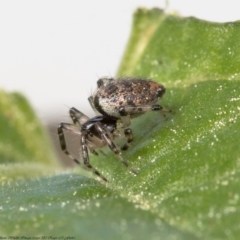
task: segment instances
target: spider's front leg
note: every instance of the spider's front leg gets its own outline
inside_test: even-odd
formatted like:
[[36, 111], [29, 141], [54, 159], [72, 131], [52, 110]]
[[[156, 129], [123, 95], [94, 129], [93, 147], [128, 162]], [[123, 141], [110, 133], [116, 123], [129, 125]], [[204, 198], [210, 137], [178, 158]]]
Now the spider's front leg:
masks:
[[102, 138], [106, 144], [110, 149], [112, 151], [113, 151], [123, 165], [128, 168], [128, 170], [136, 176], [137, 174], [137, 172], [131, 168], [127, 162], [123, 158], [120, 153], [120, 151], [113, 141], [112, 140], [108, 133], [101, 125], [97, 123], [96, 126], [97, 129]]
[[73, 107], [71, 109], [70, 107], [69, 114], [75, 126], [76, 125], [80, 130], [81, 125], [85, 123], [85, 122], [89, 120], [89, 117], [87, 116], [77, 109]]
[[81, 143], [83, 142], [85, 144], [83, 145], [82, 143], [81, 145], [81, 149], [83, 157], [85, 157], [84, 162], [84, 164], [80, 162], [80, 161], [70, 154], [67, 148], [66, 142], [64, 134], [64, 130], [71, 132], [78, 133], [79, 135], [79, 130], [75, 127], [77, 126], [72, 124], [66, 123], [60, 123], [58, 129], [58, 133], [60, 144], [61, 150], [70, 158], [76, 163], [80, 165], [81, 167], [89, 169], [91, 171], [102, 179], [103, 181], [108, 182], [108, 181], [99, 171], [92, 167], [89, 163], [88, 152], [87, 147], [84, 140], [82, 141], [82, 135], [81, 138]]
[[[107, 182], [108, 182], [108, 180], [94, 168], [93, 167], [89, 162], [89, 158], [88, 149], [86, 138], [87, 138], [87, 133], [83, 132], [81, 136], [80, 143], [81, 141], [81, 150], [83, 161], [84, 166], [85, 166], [90, 170], [92, 171], [97, 175], [103, 180]], [[94, 149], [92, 150], [96, 153]]]

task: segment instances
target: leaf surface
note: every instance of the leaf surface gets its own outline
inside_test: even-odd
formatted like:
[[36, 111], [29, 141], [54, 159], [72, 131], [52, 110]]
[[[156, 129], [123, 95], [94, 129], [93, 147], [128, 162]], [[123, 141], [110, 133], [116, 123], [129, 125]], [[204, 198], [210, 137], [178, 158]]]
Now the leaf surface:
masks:
[[[104, 150], [107, 156], [91, 157], [91, 163], [108, 178], [110, 183], [106, 184], [75, 174], [64, 174], [32, 180], [25, 180], [8, 183], [4, 180], [1, 188], [0, 221], [4, 234], [25, 234], [43, 236], [72, 236], [78, 239], [230, 239], [238, 239], [239, 235], [240, 194], [239, 190], [240, 176], [239, 170], [240, 164], [240, 94], [239, 69], [240, 57], [239, 36], [239, 22], [222, 24], [164, 14], [161, 10], [155, 9], [150, 10], [140, 9], [134, 15], [133, 29], [127, 48], [118, 72], [118, 76], [139, 76], [152, 79], [165, 85], [168, 90], [161, 102], [164, 107], [173, 110], [172, 114], [163, 115], [155, 112], [146, 114], [133, 120], [131, 126], [134, 133], [134, 141], [130, 149], [121, 154], [139, 174], [136, 178], [127, 171], [110, 150]], [[15, 128], [10, 126], [11, 114], [7, 115], [10, 120], [3, 119], [1, 110], [0, 116], [7, 128], [1, 127], [1, 131], [7, 131], [1, 137], [1, 145], [11, 129], [16, 139], [19, 153], [9, 150], [7, 155], [5, 147], [1, 147], [0, 155], [3, 160], [0, 171], [10, 162], [16, 165], [24, 161], [24, 169], [28, 169], [26, 162], [49, 166], [49, 162], [40, 159], [52, 159], [52, 157], [40, 157], [41, 147], [35, 150], [24, 143], [22, 135]]]

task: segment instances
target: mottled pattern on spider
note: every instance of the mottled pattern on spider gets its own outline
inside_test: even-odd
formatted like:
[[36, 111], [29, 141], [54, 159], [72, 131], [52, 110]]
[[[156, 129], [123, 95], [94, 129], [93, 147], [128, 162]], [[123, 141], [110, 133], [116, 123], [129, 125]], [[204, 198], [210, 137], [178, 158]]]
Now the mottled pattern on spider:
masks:
[[[156, 102], [164, 95], [166, 90], [164, 86], [151, 80], [136, 78], [114, 78], [102, 77], [97, 82], [97, 90], [88, 99], [93, 109], [98, 115], [92, 118], [90, 118], [75, 108], [71, 108], [69, 112], [72, 120], [73, 124], [63, 122], [59, 124], [58, 131], [61, 149], [72, 159], [78, 164], [94, 173], [104, 181], [108, 181], [103, 175], [90, 164], [89, 159], [89, 151], [94, 154], [99, 155], [95, 149], [107, 146], [110, 148], [121, 162], [136, 176], [136, 171], [129, 167], [129, 165], [121, 155], [121, 150], [127, 150], [130, 144], [133, 140], [133, 134], [131, 129], [127, 128], [131, 123], [131, 118], [137, 117], [149, 111], [160, 111], [164, 109]], [[68, 152], [64, 135], [64, 130], [80, 134], [80, 161], [74, 157]], [[117, 123], [120, 123], [127, 142], [120, 148], [114, 143], [114, 139], [119, 136], [119, 129], [117, 129]]]

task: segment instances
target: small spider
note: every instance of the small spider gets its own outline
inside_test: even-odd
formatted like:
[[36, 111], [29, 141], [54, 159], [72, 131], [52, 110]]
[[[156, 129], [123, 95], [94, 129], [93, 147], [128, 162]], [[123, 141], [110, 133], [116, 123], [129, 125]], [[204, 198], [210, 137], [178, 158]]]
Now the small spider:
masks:
[[[121, 155], [120, 150], [127, 150], [133, 140], [133, 134], [131, 129], [127, 128], [131, 123], [131, 119], [150, 111], [165, 111], [160, 105], [155, 103], [164, 95], [166, 90], [164, 86], [153, 81], [139, 78], [114, 78], [102, 77], [97, 82], [97, 90], [88, 99], [93, 109], [98, 115], [92, 118], [90, 118], [75, 108], [71, 108], [69, 112], [73, 124], [63, 122], [59, 124], [58, 131], [61, 149], [66, 154], [78, 164], [96, 174], [103, 180], [107, 182], [108, 180], [97, 170], [90, 164], [88, 151], [98, 156], [96, 148], [101, 148], [107, 146], [113, 151], [120, 161], [135, 175], [137, 174], [134, 170], [130, 168], [128, 164]], [[64, 130], [76, 133], [80, 135], [80, 160], [77, 159], [68, 152], [64, 135]], [[117, 125], [119, 122], [123, 128], [125, 128], [123, 132], [127, 140], [125, 144], [120, 148], [114, 143], [114, 139], [120, 136]]]

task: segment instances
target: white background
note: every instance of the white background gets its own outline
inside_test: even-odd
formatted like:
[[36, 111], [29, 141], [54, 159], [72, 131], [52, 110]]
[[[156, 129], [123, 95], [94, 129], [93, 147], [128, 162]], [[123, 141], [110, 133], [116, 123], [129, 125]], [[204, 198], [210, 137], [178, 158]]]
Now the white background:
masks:
[[[165, 8], [167, 1], [155, 0], [133, 0], [123, 1], [103, 0], [99, 1], [95, 0], [80, 1], [74, 0], [69, 1], [57, 0], [20, 0], [22, 1], [0, 0], [0, 88], [9, 91], [20, 91], [28, 98], [39, 116], [45, 123], [51, 119], [57, 120], [67, 115], [68, 107], [74, 106], [88, 114], [94, 115], [86, 99], [95, 88], [97, 78], [101, 76], [115, 75], [125, 48], [130, 33], [133, 13], [137, 7], [145, 7], [150, 8], [154, 7]], [[169, 0], [167, 11], [177, 11], [182, 17], [191, 15], [203, 19], [220, 22], [240, 20], [239, 1], [235, 0], [194, 0]]]

